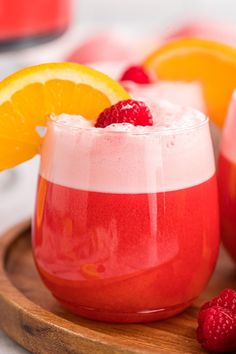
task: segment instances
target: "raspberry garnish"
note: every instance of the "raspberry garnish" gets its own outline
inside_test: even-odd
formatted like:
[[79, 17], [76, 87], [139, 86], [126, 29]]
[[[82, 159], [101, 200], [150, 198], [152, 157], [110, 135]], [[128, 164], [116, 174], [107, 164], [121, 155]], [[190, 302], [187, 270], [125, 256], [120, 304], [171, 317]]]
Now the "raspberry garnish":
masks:
[[120, 80], [121, 81], [132, 81], [139, 84], [147, 84], [151, 82], [151, 81], [148, 75], [145, 71], [143, 67], [139, 66], [131, 66], [124, 72]]
[[205, 304], [201, 307], [198, 318], [197, 339], [204, 349], [213, 352], [221, 353], [230, 352], [236, 351], [236, 292], [230, 289], [225, 289], [221, 294]]
[[130, 99], [121, 101], [104, 110], [99, 116], [95, 124], [95, 127], [105, 128], [107, 126], [111, 124], [118, 123], [128, 123], [132, 124], [136, 126], [138, 125], [143, 126], [149, 126], [153, 125], [152, 115], [149, 109], [144, 102]]
[[221, 307], [226, 308], [231, 311], [235, 316], [236, 314], [236, 291], [235, 291], [231, 289], [224, 289], [220, 294], [220, 295], [214, 298], [210, 301], [206, 303], [202, 306], [202, 309], [205, 309], [216, 305]]

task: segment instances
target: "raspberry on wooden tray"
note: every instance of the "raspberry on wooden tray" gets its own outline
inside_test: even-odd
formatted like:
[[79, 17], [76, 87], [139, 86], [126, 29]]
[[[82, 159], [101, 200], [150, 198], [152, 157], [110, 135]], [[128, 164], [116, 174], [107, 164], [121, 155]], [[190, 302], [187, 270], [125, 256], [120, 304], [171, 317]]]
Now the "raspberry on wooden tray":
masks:
[[236, 352], [236, 291], [229, 289], [225, 289], [220, 295], [214, 298], [210, 301], [204, 304], [200, 310], [198, 318], [197, 338], [203, 349], [207, 350], [211, 352], [223, 353], [228, 352]]

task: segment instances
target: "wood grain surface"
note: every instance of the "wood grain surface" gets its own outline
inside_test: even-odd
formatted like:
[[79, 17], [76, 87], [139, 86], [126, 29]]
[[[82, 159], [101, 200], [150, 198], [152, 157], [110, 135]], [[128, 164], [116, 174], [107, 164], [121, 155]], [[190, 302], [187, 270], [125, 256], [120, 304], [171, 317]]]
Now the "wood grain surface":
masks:
[[195, 304], [182, 314], [168, 320], [152, 323], [123, 325], [102, 323], [84, 319], [70, 314], [59, 305], [44, 286], [38, 275], [32, 258], [29, 221], [27, 221], [13, 228], [0, 239], [0, 326], [8, 335], [24, 347], [33, 353], [48, 354], [73, 354], [82, 353], [86, 354], [109, 353], [130, 353], [187, 354], [204, 353], [195, 339], [196, 323], [196, 318], [199, 306], [206, 300], [217, 294], [225, 287], [235, 288], [236, 284], [235, 270], [234, 266], [225, 253], [221, 253], [217, 267], [211, 282]]

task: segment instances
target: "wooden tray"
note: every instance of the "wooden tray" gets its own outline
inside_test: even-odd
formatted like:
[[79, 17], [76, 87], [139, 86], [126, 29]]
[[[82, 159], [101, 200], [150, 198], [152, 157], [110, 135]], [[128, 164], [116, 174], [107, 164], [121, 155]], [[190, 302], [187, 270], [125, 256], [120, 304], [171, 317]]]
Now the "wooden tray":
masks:
[[216, 271], [208, 287], [197, 302], [190, 308], [182, 314], [169, 320], [144, 324], [122, 325], [101, 323], [84, 319], [74, 316], [63, 309], [54, 299], [42, 283], [37, 273], [32, 259], [29, 222], [25, 222], [12, 229], [0, 239], [0, 324], [2, 329], [11, 337], [28, 350], [34, 353], [52, 354], [99, 353], [151, 353], [168, 354], [187, 353], [191, 354], [203, 352], [195, 339], [196, 317], [199, 306], [203, 301], [210, 298], [226, 287], [235, 288], [236, 282], [234, 266], [225, 254], [221, 254]]

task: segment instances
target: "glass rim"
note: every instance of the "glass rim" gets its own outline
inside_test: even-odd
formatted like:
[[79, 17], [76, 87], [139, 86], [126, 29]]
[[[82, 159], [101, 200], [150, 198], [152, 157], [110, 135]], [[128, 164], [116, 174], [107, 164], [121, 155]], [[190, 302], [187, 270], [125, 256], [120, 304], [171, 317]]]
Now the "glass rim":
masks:
[[163, 136], [177, 134], [182, 134], [193, 131], [202, 127], [209, 123], [209, 119], [204, 113], [198, 112], [202, 115], [202, 119], [189, 126], [164, 128], [162, 129], [152, 129], [144, 131], [145, 130], [139, 131], [136, 129], [131, 131], [119, 130], [121, 131], [109, 130], [103, 128], [85, 127], [76, 126], [69, 124], [65, 124], [61, 122], [56, 119], [57, 116], [53, 115], [48, 116], [47, 125], [52, 125], [68, 130], [77, 131], [81, 131], [90, 132], [91, 134], [106, 135], [123, 135], [125, 134], [135, 136], [143, 136], [156, 135]]

